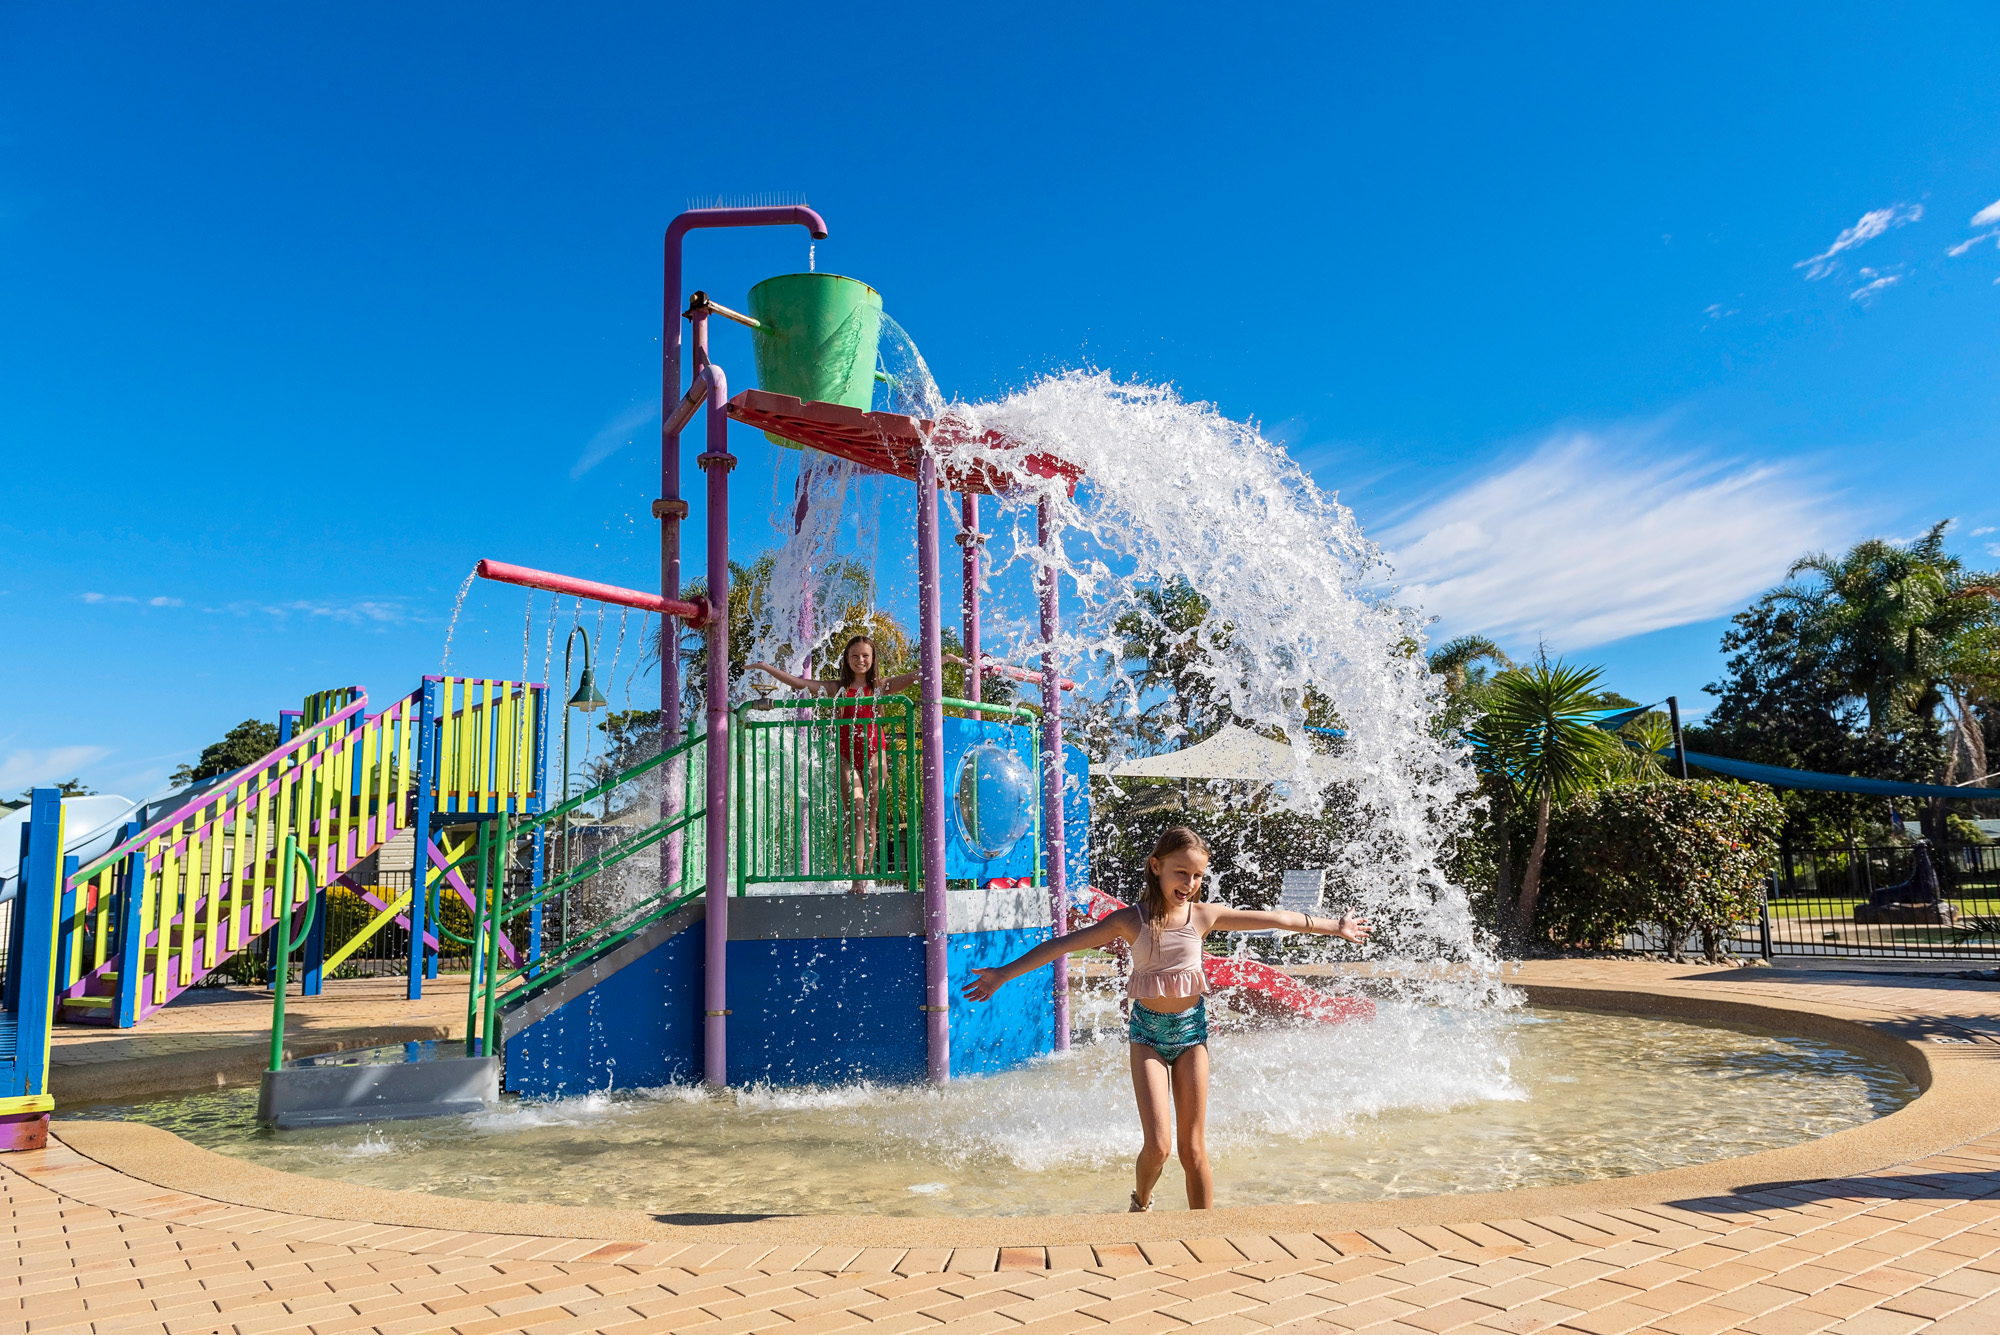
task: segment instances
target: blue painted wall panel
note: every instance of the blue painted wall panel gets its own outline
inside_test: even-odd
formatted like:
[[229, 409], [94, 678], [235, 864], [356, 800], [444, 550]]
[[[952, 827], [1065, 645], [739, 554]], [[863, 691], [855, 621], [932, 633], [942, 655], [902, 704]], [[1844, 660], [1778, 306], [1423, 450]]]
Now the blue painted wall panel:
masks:
[[905, 936], [730, 942], [729, 1079], [731, 1083], [830, 1084], [865, 1079], [896, 1082], [924, 1079], [926, 1062], [922, 1005], [923, 939]]
[[702, 1064], [702, 927], [698, 922], [517, 1035], [506, 1044], [506, 1089], [531, 1097], [559, 1097], [610, 1088], [648, 1087], [700, 1079]]
[[985, 1003], [968, 1002], [960, 992], [973, 967], [994, 967], [1028, 951], [1050, 937], [1047, 928], [1024, 928], [1011, 930], [957, 934], [949, 938], [947, 957], [951, 981], [950, 1000], [951, 1065], [954, 1076], [987, 1074], [1015, 1067], [1053, 1050], [1052, 970], [1046, 968], [1008, 983]]
[[1035, 773], [1034, 740], [1028, 727], [995, 721], [950, 717], [943, 719], [943, 771], [946, 789], [946, 876], [954, 880], [1024, 879], [1034, 877], [1040, 833], [1038, 810], [1025, 833], [1004, 856], [983, 861], [964, 839], [955, 799], [955, 785], [963, 755], [973, 746], [989, 741], [1017, 755], [1035, 787], [1030, 792], [1031, 808], [1039, 808], [1039, 776]]
[[[920, 937], [858, 937], [730, 942], [729, 1078], [732, 1084], [832, 1084], [864, 1079], [888, 1082], [921, 1081], [927, 1068], [922, 1003], [923, 943]], [[507, 1045], [506, 1088], [528, 1097], [562, 1097], [610, 1088], [646, 1087], [701, 1078], [702, 928], [698, 922], [516, 1036]], [[1046, 927], [957, 934], [949, 939], [953, 1073], [971, 1075], [1008, 1069], [1053, 1049], [1053, 1006], [1048, 969], [1013, 982], [986, 1004], [967, 1003], [959, 993], [972, 968], [1001, 964], [1048, 938]]]
[[1074, 745], [1065, 745], [1063, 767], [1065, 786], [1063, 805], [1066, 882], [1074, 895], [1081, 887], [1094, 884], [1089, 848], [1089, 829], [1091, 812], [1088, 756]]

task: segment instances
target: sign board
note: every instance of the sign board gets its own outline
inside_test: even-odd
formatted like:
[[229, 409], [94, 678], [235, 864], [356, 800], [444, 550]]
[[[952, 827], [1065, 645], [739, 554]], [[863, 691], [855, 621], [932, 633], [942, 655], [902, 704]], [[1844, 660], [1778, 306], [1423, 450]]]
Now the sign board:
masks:
[[1326, 871], [1322, 869], [1287, 870], [1283, 872], [1281, 895], [1278, 907], [1282, 910], [1315, 913], [1322, 908]]

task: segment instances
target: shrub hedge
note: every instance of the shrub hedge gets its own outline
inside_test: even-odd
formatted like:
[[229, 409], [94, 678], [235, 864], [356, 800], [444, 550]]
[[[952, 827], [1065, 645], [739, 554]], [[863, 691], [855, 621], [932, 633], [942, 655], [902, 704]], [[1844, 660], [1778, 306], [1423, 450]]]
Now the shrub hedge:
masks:
[[1762, 886], [1776, 858], [1785, 809], [1771, 789], [1716, 781], [1626, 783], [1587, 791], [1559, 806], [1552, 819], [1549, 860], [1537, 925], [1559, 943], [1593, 947], [1613, 946], [1628, 929], [1646, 922], [1660, 923], [1675, 954], [1692, 933], [1700, 936], [1707, 957], [1719, 960], [1723, 935], [1757, 913]]

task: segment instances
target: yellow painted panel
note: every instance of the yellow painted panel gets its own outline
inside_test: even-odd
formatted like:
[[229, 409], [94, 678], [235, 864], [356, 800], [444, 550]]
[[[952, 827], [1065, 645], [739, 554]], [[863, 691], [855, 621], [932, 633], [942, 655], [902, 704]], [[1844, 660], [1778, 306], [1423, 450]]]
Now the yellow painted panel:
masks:
[[220, 964], [217, 941], [223, 869], [223, 823], [227, 802], [219, 802], [215, 819], [205, 840], [207, 869], [202, 891], [205, 902], [203, 930], [204, 970]]
[[358, 932], [338, 949], [326, 957], [322, 965], [323, 975], [330, 975], [342, 962], [363, 945], [385, 925], [407, 909], [413, 898], [412, 890], [404, 890]]

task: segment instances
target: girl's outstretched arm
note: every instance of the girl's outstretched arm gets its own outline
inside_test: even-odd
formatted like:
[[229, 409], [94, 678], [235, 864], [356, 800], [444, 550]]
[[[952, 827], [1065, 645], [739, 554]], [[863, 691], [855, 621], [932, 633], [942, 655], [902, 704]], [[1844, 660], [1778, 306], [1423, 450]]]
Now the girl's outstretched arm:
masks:
[[762, 671], [795, 690], [803, 691], [809, 694], [822, 694], [827, 683], [813, 679], [796, 676], [765, 662], [753, 662], [746, 665], [746, 670]]
[[1104, 946], [1124, 935], [1122, 919], [1136, 915], [1136, 910], [1126, 909], [1108, 916], [1079, 930], [1043, 943], [1015, 960], [996, 968], [971, 970], [973, 977], [963, 986], [963, 996], [974, 1001], [986, 1001], [1004, 984], [1062, 956], [1079, 951]]
[[879, 695], [892, 695], [901, 692], [919, 680], [920, 674], [916, 672], [909, 672], [884, 677], [879, 680], [877, 690]]
[[1277, 930], [1335, 936], [1356, 943], [1365, 943], [1371, 929], [1366, 919], [1356, 915], [1334, 915], [1312, 914], [1288, 910], [1260, 911], [1236, 909], [1220, 905], [1210, 905], [1208, 909], [1207, 931], [1240, 931]]

